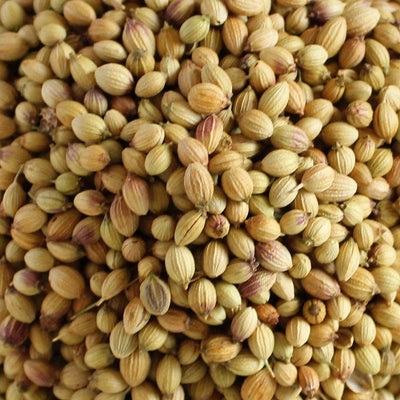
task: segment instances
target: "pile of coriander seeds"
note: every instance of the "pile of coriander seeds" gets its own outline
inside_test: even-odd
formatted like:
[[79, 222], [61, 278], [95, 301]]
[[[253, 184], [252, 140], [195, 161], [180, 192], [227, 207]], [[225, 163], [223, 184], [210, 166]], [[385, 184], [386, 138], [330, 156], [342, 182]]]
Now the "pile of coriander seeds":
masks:
[[0, 0], [0, 400], [400, 400], [400, 2], [379, 0]]

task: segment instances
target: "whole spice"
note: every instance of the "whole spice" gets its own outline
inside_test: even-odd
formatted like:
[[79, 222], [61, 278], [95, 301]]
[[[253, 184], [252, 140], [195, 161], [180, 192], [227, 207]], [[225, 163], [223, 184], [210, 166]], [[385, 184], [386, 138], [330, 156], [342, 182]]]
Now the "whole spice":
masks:
[[400, 181], [399, 177], [400, 45], [398, 2], [378, 1], [235, 0], [55, 1], [6, 0], [0, 4], [0, 360], [0, 394], [7, 399], [125, 399], [240, 399], [247, 400], [344, 399], [395, 399], [399, 396], [400, 284]]

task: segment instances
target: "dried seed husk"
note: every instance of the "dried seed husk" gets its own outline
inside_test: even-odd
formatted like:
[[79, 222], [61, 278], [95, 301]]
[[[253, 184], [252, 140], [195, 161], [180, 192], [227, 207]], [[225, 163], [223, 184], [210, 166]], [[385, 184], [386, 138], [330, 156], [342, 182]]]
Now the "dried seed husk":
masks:
[[340, 247], [338, 256], [335, 262], [336, 270], [337, 275], [339, 280], [343, 281], [347, 281], [354, 274], [357, 269], [360, 262], [360, 254], [356, 242], [351, 238], [343, 244]]
[[242, 342], [251, 336], [255, 330], [257, 326], [258, 317], [256, 312], [253, 307], [247, 307], [237, 313], [233, 318], [231, 324], [231, 329], [232, 337], [234, 341]]
[[86, 351], [84, 358], [85, 363], [89, 368], [98, 369], [104, 368], [110, 366], [115, 360], [112, 354], [108, 343], [101, 343], [92, 347]]
[[150, 71], [141, 76], [136, 84], [135, 89], [135, 93], [138, 97], [147, 98], [153, 97], [162, 91], [166, 83], [167, 78], [165, 73], [157, 71]]
[[319, 31], [316, 37], [316, 43], [324, 47], [327, 51], [329, 57], [335, 56], [337, 54], [344, 43], [346, 38], [346, 34], [347, 24], [345, 18], [341, 16], [337, 16], [329, 21], [327, 21]]
[[205, 376], [207, 373], [207, 365], [201, 360], [196, 360], [195, 362], [189, 365], [184, 366], [182, 369], [182, 376], [181, 383], [184, 384], [192, 384], [200, 382]]
[[124, 329], [126, 333], [132, 335], [140, 331], [147, 323], [150, 319], [151, 315], [145, 308], [143, 304], [139, 298], [135, 297], [129, 302], [125, 308], [123, 316], [123, 323]]
[[46, 223], [47, 219], [47, 215], [37, 206], [33, 204], [26, 204], [18, 209], [14, 216], [12, 227], [17, 230], [21, 232], [27, 233], [31, 233], [39, 230]]
[[368, 63], [380, 66], [387, 75], [389, 69], [390, 59], [389, 53], [387, 49], [383, 44], [376, 40], [372, 39], [366, 39], [366, 60]]
[[127, 206], [129, 207], [131, 211], [137, 215], [146, 215], [150, 207], [150, 195], [149, 188], [146, 182], [141, 178], [129, 172], [122, 188], [122, 194]]
[[301, 283], [304, 289], [311, 295], [319, 299], [324, 300], [329, 300], [339, 295], [340, 293], [340, 289], [339, 285], [335, 279], [323, 271], [318, 269], [313, 269], [306, 277], [302, 279]]
[[229, 99], [232, 95], [232, 82], [230, 78], [223, 68], [213, 63], [206, 63], [201, 69], [201, 82], [206, 83], [211, 83], [220, 87], [223, 92], [224, 92]]
[[227, 170], [222, 174], [221, 181], [222, 187], [226, 195], [231, 199], [235, 201], [248, 201], [252, 193], [253, 189], [253, 183], [249, 174], [245, 169], [241, 168], [232, 168]]
[[357, 183], [351, 178], [343, 174], [337, 173], [331, 186], [326, 190], [322, 192], [316, 194], [318, 199], [324, 201], [332, 201], [339, 202], [347, 200], [352, 197], [355, 193], [357, 189]]
[[239, 353], [242, 347], [240, 343], [234, 343], [229, 336], [221, 335], [212, 335], [205, 339], [201, 343], [201, 350], [202, 356], [206, 362], [210, 362], [223, 363], [228, 361], [236, 357]]
[[130, 237], [125, 240], [122, 244], [121, 250], [122, 254], [126, 261], [131, 262], [137, 262], [142, 259], [146, 252], [146, 245], [143, 239], [138, 237]]
[[122, 377], [131, 387], [135, 387], [143, 383], [147, 377], [150, 371], [151, 363], [151, 359], [149, 354], [146, 350], [136, 349], [132, 354], [127, 357], [121, 359], [119, 368]]
[[320, 246], [328, 240], [331, 234], [331, 222], [327, 218], [321, 217], [317, 217], [315, 218], [311, 218], [302, 234], [303, 239], [306, 245], [312, 245], [316, 247]]
[[272, 68], [276, 75], [281, 75], [290, 72], [295, 71], [296, 68], [293, 56], [289, 51], [284, 48], [280, 46], [276, 46], [265, 49], [260, 52], [260, 58]]
[[220, 112], [223, 109], [230, 103], [226, 95], [217, 85], [210, 83], [199, 83], [191, 88], [188, 94], [188, 102], [190, 106], [195, 112], [205, 114], [211, 114]]
[[247, 219], [245, 223], [246, 229], [254, 239], [260, 242], [264, 242], [272, 240], [276, 240], [281, 234], [280, 227], [276, 220], [267, 216], [262, 215], [258, 215]]
[[144, 306], [149, 313], [153, 315], [161, 315], [165, 314], [168, 310], [170, 305], [171, 299], [171, 293], [169, 288], [167, 284], [162, 280], [155, 275], [151, 274], [141, 283], [140, 289], [140, 298]]
[[195, 270], [195, 263], [194, 258], [191, 252], [187, 247], [181, 246], [172, 245], [168, 250], [166, 254], [165, 263], [165, 267], [169, 277], [179, 284], [187, 287], [194, 274]]
[[222, 276], [222, 279], [227, 282], [236, 284], [244, 282], [251, 278], [255, 270], [255, 266], [250, 263], [242, 260], [238, 258], [239, 259], [233, 259], [227, 267]]
[[271, 138], [271, 142], [275, 148], [279, 148], [289, 150], [299, 154], [300, 153], [307, 150], [310, 146], [310, 141], [308, 137], [304, 131], [300, 128], [296, 126], [292, 125], [283, 125], [275, 128], [273, 134]]
[[75, 269], [71, 267], [60, 265], [52, 268], [49, 272], [49, 281], [50, 285], [55, 292], [66, 299], [73, 299], [77, 298], [81, 296], [85, 289], [84, 279], [80, 273]]
[[190, 61], [186, 61], [186, 62], [182, 64], [182, 67], [179, 72], [177, 78], [177, 82], [181, 93], [182, 93], [186, 98], [192, 86], [201, 83], [201, 68], [194, 63]]
[[227, 6], [230, 11], [236, 14], [249, 16], [256, 15], [264, 10], [264, 5], [262, 1], [258, 0], [252, 0], [251, 2], [247, 2], [240, 0], [230, 0], [228, 1], [227, 2]]
[[98, 328], [100, 332], [108, 334], [110, 333], [117, 322], [117, 315], [112, 308], [105, 305], [99, 309], [96, 316], [96, 320], [97, 328]]
[[335, 17], [342, 14], [344, 9], [344, 5], [337, 1], [329, 2], [330, 3], [325, 3], [321, 1], [317, 1], [313, 6], [312, 11], [317, 17], [317, 18], [320, 22], [324, 22], [328, 20], [333, 17]]
[[[208, 63], [215, 64], [213, 65], [218, 65], [219, 61], [219, 57], [217, 53], [217, 52], [210, 48], [205, 46], [201, 46], [196, 48], [193, 52], [191, 57], [193, 62], [201, 67]], [[218, 3], [216, 0], [213, 5], [219, 6], [223, 3]], [[206, 4], [206, 6], [211, 4]]]
[[147, 51], [154, 56], [156, 46], [154, 34], [148, 26], [142, 22], [138, 20], [134, 19], [128, 19], [125, 24], [124, 29], [122, 35], [122, 41], [127, 51], [130, 52], [141, 49]]
[[226, 151], [222, 151], [211, 158], [208, 168], [212, 174], [221, 174], [225, 171], [231, 168], [238, 168], [244, 166], [244, 156], [236, 151], [228, 150], [224, 150]]
[[223, 124], [221, 119], [216, 116], [217, 115], [212, 114], [199, 123], [196, 129], [196, 139], [203, 143], [207, 150], [209, 154], [213, 153], [216, 149], [221, 139], [223, 131]]
[[334, 261], [336, 259], [339, 252], [339, 244], [337, 240], [333, 239], [328, 239], [324, 244], [316, 248], [314, 252], [317, 261], [323, 264], [327, 264]]
[[218, 281], [215, 286], [217, 295], [217, 299], [218, 303], [227, 309], [232, 310], [236, 310], [240, 308], [242, 300], [241, 295], [238, 289], [233, 284], [227, 283], [223, 281]]
[[331, 101], [333, 102], [331, 103], [336, 103], [341, 99], [344, 94], [345, 90], [345, 83], [343, 78], [333, 78], [326, 83], [322, 92], [323, 97]]
[[[273, 68], [265, 62], [261, 60], [258, 60], [250, 67], [249, 72], [249, 82], [252, 88], [258, 93], [262, 93], [271, 86], [276, 83], [276, 79]], [[233, 82], [234, 88], [236, 88], [235, 84], [239, 87], [244, 88], [246, 81], [247, 76], [243, 76], [238, 72], [243, 70], [235, 68], [231, 68], [226, 71], [230, 77]]]
[[259, 28], [250, 33], [249, 37], [247, 39], [246, 44], [244, 49], [248, 51], [255, 52], [259, 52], [266, 48], [272, 47], [276, 45], [278, 41], [279, 37], [278, 33], [275, 29], [267, 28]]
[[227, 247], [220, 241], [212, 240], [205, 246], [202, 258], [202, 268], [205, 274], [209, 277], [214, 278], [221, 275], [225, 271], [227, 266], [229, 262], [229, 256]]
[[264, 243], [258, 243], [256, 247], [256, 255], [262, 267], [268, 270], [275, 272], [281, 272], [289, 270], [292, 266], [292, 259], [289, 250], [281, 243], [275, 240]]
[[353, 170], [356, 161], [354, 152], [350, 147], [344, 146], [334, 147], [328, 154], [328, 160], [330, 164], [337, 172], [347, 175]]
[[366, 34], [370, 32], [377, 24], [379, 20], [380, 16], [379, 12], [375, 9], [371, 7], [367, 7], [353, 6], [355, 7], [350, 7], [345, 11], [343, 15], [346, 19], [347, 25], [347, 33], [350, 37], [357, 36], [361, 36]]
[[29, 337], [29, 325], [21, 322], [8, 315], [2, 321], [0, 325], [0, 338], [3, 345], [6, 349], [10, 346], [15, 347], [21, 346]]
[[24, 372], [30, 381], [37, 385], [41, 387], [51, 387], [54, 385], [56, 378], [56, 372], [53, 366], [46, 362], [41, 360], [26, 360], [23, 365]]
[[[207, 220], [204, 231], [208, 237], [215, 239], [220, 239], [224, 237], [228, 234], [230, 227], [230, 223], [228, 219], [223, 215], [210, 215]], [[211, 211], [209, 206], [207, 210]]]
[[262, 369], [264, 363], [253, 355], [249, 350], [242, 350], [235, 358], [231, 360], [227, 363], [227, 367], [229, 371], [239, 376], [248, 376], [252, 375], [256, 373]]
[[231, 54], [238, 56], [242, 54], [248, 35], [248, 30], [246, 25], [244, 21], [239, 18], [235, 16], [229, 16], [225, 22], [222, 28], [222, 39], [226, 47]]
[[157, 385], [162, 393], [167, 394], [171, 394], [178, 388], [181, 381], [182, 376], [182, 372], [181, 367], [178, 360], [174, 356], [170, 355], [165, 355], [157, 365], [156, 375], [156, 379]]
[[347, 281], [341, 283], [342, 290], [348, 295], [353, 298], [357, 300], [364, 301], [369, 301], [375, 293], [379, 291], [373, 276], [367, 269], [361, 267], [356, 269], [356, 271], [352, 275]]
[[42, 328], [50, 332], [58, 329], [61, 323], [62, 317], [70, 310], [71, 302], [63, 297], [59, 295], [55, 292], [51, 291], [45, 297], [42, 302], [40, 310], [40, 324]]
[[310, 326], [308, 322], [304, 318], [300, 317], [295, 317], [290, 320], [286, 326], [285, 333], [286, 338], [289, 343], [295, 347], [299, 347], [303, 345], [307, 342], [310, 332]]
[[130, 275], [128, 270], [124, 268], [120, 268], [112, 271], [109, 273], [103, 282], [101, 290], [101, 299], [96, 303], [99, 305], [105, 301], [110, 299], [116, 296], [126, 288], [129, 281], [129, 277]]
[[116, 230], [122, 235], [128, 237], [132, 236], [135, 232], [138, 226], [139, 220], [138, 216], [129, 209], [121, 195], [116, 195], [110, 207], [110, 218]]
[[262, 400], [271, 400], [273, 397], [277, 386], [276, 382], [271, 375], [269, 370], [266, 367], [257, 372], [253, 375], [246, 378], [242, 385], [240, 392], [243, 400], [257, 399]]
[[374, 320], [369, 315], [365, 314], [357, 324], [355, 324], [352, 330], [353, 331], [354, 339], [358, 345], [368, 345], [372, 344], [375, 338], [376, 334], [376, 326]]
[[188, 302], [193, 311], [194, 311], [201, 316], [205, 316], [211, 313], [211, 311], [216, 307], [217, 296], [216, 291], [214, 286], [210, 280], [205, 278], [201, 278], [190, 285], [188, 293]]
[[355, 359], [353, 351], [350, 349], [337, 349], [333, 355], [332, 362], [335, 367], [333, 374], [337, 378], [345, 382], [353, 373], [355, 369]]
[[343, 294], [340, 295], [328, 301], [327, 306], [328, 313], [331, 318], [339, 321], [340, 322], [347, 318], [349, 316], [351, 309], [351, 302], [349, 298]]
[[307, 70], [311, 70], [314, 68], [324, 64], [328, 58], [328, 53], [322, 45], [316, 44], [312, 44], [306, 46], [298, 52], [297, 57], [297, 64], [302, 68]]
[[273, 351], [274, 347], [274, 336], [272, 331], [267, 324], [258, 324], [255, 330], [252, 334], [248, 339], [249, 348], [255, 356], [262, 360], [264, 360], [267, 364], [267, 361], [271, 355]]
[[241, 114], [239, 121], [239, 126], [243, 134], [250, 139], [257, 140], [263, 140], [269, 138], [273, 133], [273, 126], [271, 121], [268, 115], [259, 110], [255, 109], [251, 109]]
[[28, 151], [21, 147], [15, 146], [2, 146], [0, 153], [0, 164], [1, 168], [10, 173], [17, 174], [20, 169], [25, 162], [32, 158], [31, 157]]
[[381, 294], [382, 297], [389, 301], [390, 301], [390, 296], [393, 292], [397, 291], [400, 284], [400, 278], [398, 272], [394, 268], [386, 267], [380, 267], [373, 270], [372, 274]]
[[96, 370], [93, 374], [91, 380], [95, 388], [100, 391], [105, 393], [109, 396], [122, 392], [127, 388], [127, 384], [122, 376], [120, 372], [115, 369], [111, 368], [103, 368], [105, 369]]
[[373, 124], [376, 134], [380, 137], [384, 139], [387, 143], [391, 143], [394, 136], [395, 136], [398, 129], [399, 122], [395, 111], [389, 103], [380, 103], [376, 108], [374, 112]]
[[105, 138], [110, 135], [109, 131], [103, 119], [96, 114], [88, 113], [77, 115], [72, 121], [71, 124], [74, 133], [78, 138], [84, 142], [89, 143], [97, 143]]
[[249, 172], [250, 175], [253, 182], [253, 194], [260, 194], [264, 193], [270, 184], [270, 181], [268, 175], [261, 171], [255, 170]]
[[2, 44], [0, 47], [0, 60], [5, 61], [15, 61], [21, 58], [25, 55], [29, 48], [28, 43], [25, 42], [17, 33], [13, 32], [2, 32], [0, 35], [0, 41]]
[[203, 40], [207, 35], [210, 28], [210, 19], [208, 16], [200, 15], [194, 15], [186, 20], [181, 26], [179, 30], [179, 36], [183, 43], [188, 44], [192, 44], [196, 42]]
[[173, 157], [170, 144], [163, 144], [161, 145], [157, 145], [149, 151], [145, 159], [145, 169], [148, 174], [152, 176], [156, 175], [160, 175], [168, 170], [173, 164]]
[[93, 48], [94, 53], [102, 60], [106, 62], [124, 62], [127, 56], [127, 53], [123, 46], [116, 41], [112, 40], [102, 40], [94, 43]]
[[248, 280], [240, 284], [238, 288], [242, 297], [245, 298], [249, 298], [253, 303], [257, 303], [263, 304], [265, 300], [269, 298], [270, 295], [269, 290], [274, 287], [277, 277], [276, 273], [267, 271], [260, 269], [255, 272]]
[[159, 325], [157, 321], [151, 321], [139, 332], [138, 336], [139, 342], [139, 346], [144, 349], [148, 351], [153, 351], [161, 348], [167, 339], [168, 332]]
[[222, 364], [211, 364], [209, 369], [209, 373], [211, 377], [215, 384], [224, 389], [228, 388], [232, 386], [236, 378], [236, 375], [231, 372]]
[[313, 325], [321, 323], [325, 318], [326, 314], [326, 309], [325, 305], [321, 300], [315, 299], [310, 299], [305, 302], [303, 306], [303, 313], [304, 317], [308, 323]]
[[327, 322], [325, 322], [320, 324], [311, 326], [310, 335], [308, 341], [308, 343], [314, 347], [322, 347], [334, 342], [334, 340], [338, 338], [334, 328]]
[[368, 346], [357, 347], [354, 351], [356, 366], [360, 371], [365, 373], [374, 375], [378, 373], [380, 369], [381, 365], [381, 357], [377, 349], [372, 345], [366, 345]]
[[186, 137], [179, 141], [177, 149], [177, 152], [179, 159], [184, 166], [188, 166], [189, 164], [194, 162], [198, 162], [205, 166], [207, 165], [208, 161], [208, 153], [207, 149], [200, 141], [195, 139], [191, 137]]
[[261, 165], [262, 170], [268, 174], [274, 176], [279, 177], [283, 177], [292, 174], [298, 168], [300, 163], [300, 159], [296, 152], [284, 149], [278, 149], [272, 151], [267, 155], [263, 158]]
[[373, 178], [380, 177], [387, 174], [393, 166], [393, 156], [392, 152], [388, 149], [376, 149], [373, 155], [367, 164]]
[[221, 25], [225, 22], [228, 17], [228, 10], [226, 6], [223, 2], [219, 1], [211, 1], [207, 0], [201, 3], [201, 14], [210, 16], [210, 21], [211, 25], [217, 26]]
[[31, 298], [20, 293], [12, 286], [9, 286], [5, 292], [4, 295], [5, 306], [12, 317], [21, 322], [29, 324], [33, 322], [36, 316], [36, 309], [34, 304]]
[[322, 164], [318, 164], [305, 171], [302, 178], [302, 183], [305, 189], [311, 192], [316, 193], [322, 192], [329, 189], [333, 182], [335, 177], [335, 171], [330, 167], [326, 165]]
[[265, 91], [259, 100], [258, 109], [262, 111], [266, 114], [271, 118], [275, 118], [279, 116], [287, 106], [289, 99], [290, 93], [289, 84], [285, 81], [281, 81], [272, 86]]
[[270, 188], [269, 195], [269, 201], [271, 205], [275, 208], [282, 208], [287, 206], [294, 201], [298, 193], [298, 188], [296, 180], [292, 174], [287, 176], [281, 177], [274, 181]]
[[[295, 296], [295, 290], [293, 281], [289, 274], [281, 272], [276, 274], [276, 278], [271, 290], [275, 295], [289, 303], [293, 301], [296, 303]], [[291, 315], [293, 313], [288, 313]]]
[[143, 239], [135, 236], [124, 240], [122, 244], [121, 250], [122, 254], [126, 261], [133, 262], [137, 262], [142, 259], [146, 252], [146, 245]]
[[163, 241], [167, 241], [172, 239], [174, 234], [175, 226], [175, 219], [171, 216], [165, 215], [161, 215], [154, 219], [151, 225], [151, 232], [154, 237], [158, 240]]
[[304, 114], [304, 110], [307, 99], [306, 100], [306, 95], [302, 88], [299, 84], [289, 78], [287, 81], [289, 85], [289, 92], [290, 90], [289, 100], [286, 109], [286, 111], [293, 114], [297, 114], [301, 116]]
[[190, 244], [198, 238], [202, 232], [206, 221], [206, 217], [203, 211], [191, 210], [193, 211], [189, 211], [180, 218], [177, 223], [174, 236], [175, 243], [180, 246], [184, 246]]
[[200, 208], [204, 208], [211, 199], [213, 195], [214, 183], [212, 178], [210, 174], [206, 168], [201, 164], [197, 162], [192, 163], [186, 168], [184, 176], [184, 186], [185, 192], [189, 199], [196, 207]]
[[284, 234], [291, 235], [295, 235], [301, 233], [306, 227], [310, 218], [310, 216], [306, 211], [294, 209], [284, 213], [279, 222], [281, 229]]
[[[181, 333], [190, 327], [191, 323], [191, 319], [186, 312], [176, 308], [170, 308], [166, 314], [157, 317], [157, 321], [159, 322], [160, 326], [169, 332], [174, 333]], [[173, 292], [173, 287], [172, 290]]]
[[351, 146], [358, 138], [358, 132], [356, 128], [344, 122], [332, 122], [323, 129], [321, 135], [322, 138], [327, 144], [332, 145], [339, 144], [343, 146]]
[[284, 363], [280, 361], [279, 361], [275, 363], [273, 371], [277, 382], [281, 387], [288, 387], [294, 385], [296, 381], [297, 375], [297, 369], [295, 365], [291, 363]]

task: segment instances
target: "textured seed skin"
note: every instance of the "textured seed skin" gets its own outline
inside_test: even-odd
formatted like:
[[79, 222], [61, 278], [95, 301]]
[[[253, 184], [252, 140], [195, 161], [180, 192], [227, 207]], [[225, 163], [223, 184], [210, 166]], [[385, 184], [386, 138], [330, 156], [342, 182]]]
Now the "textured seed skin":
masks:
[[125, 400], [241, 400], [400, 400], [400, 221], [400, 1], [368, 0], [150, 0], [127, 2], [123, 0], [0, 0], [0, 399], [13, 400]]

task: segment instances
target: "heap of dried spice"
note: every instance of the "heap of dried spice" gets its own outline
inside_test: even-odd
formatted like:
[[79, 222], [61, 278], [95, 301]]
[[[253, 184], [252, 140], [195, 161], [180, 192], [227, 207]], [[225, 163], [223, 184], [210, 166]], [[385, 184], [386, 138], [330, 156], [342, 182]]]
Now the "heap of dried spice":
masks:
[[400, 1], [377, 0], [0, 0], [0, 400], [400, 400]]

